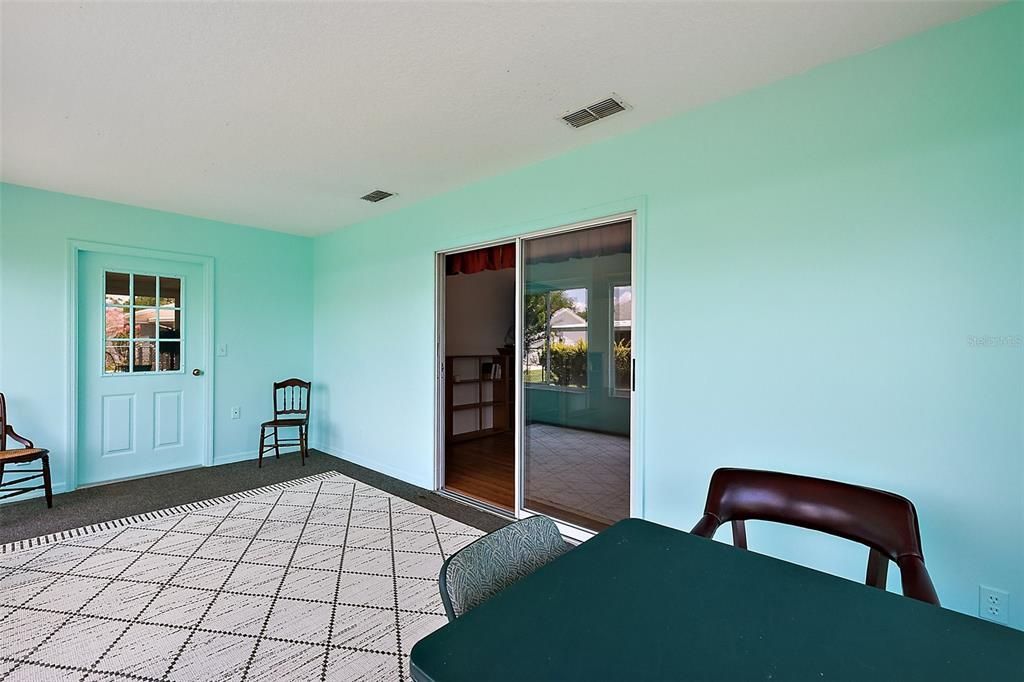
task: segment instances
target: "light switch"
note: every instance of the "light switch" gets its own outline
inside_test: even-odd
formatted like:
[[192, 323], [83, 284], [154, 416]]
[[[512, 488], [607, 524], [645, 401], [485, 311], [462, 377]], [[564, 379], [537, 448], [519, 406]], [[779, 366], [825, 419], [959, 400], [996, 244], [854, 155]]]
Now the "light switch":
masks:
[[222, 357], [228, 355], [228, 344], [218, 344], [216, 355]]

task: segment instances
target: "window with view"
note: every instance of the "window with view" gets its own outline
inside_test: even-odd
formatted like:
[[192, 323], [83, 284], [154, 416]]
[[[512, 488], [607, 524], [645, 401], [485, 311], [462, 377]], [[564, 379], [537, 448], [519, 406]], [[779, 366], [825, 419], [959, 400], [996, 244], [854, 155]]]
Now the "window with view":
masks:
[[182, 317], [181, 300], [181, 280], [177, 278], [127, 273], [107, 272], [105, 276], [104, 309], [104, 373], [109, 374], [122, 374], [180, 370]]
[[525, 300], [524, 322], [526, 346], [524, 381], [530, 383], [579, 388], [586, 388], [587, 381], [587, 290], [583, 288], [551, 291], [526, 295]]
[[612, 287], [612, 345], [611, 354], [614, 359], [613, 368], [613, 386], [616, 394], [628, 393], [631, 388], [631, 363], [632, 299], [631, 286], [626, 285]]

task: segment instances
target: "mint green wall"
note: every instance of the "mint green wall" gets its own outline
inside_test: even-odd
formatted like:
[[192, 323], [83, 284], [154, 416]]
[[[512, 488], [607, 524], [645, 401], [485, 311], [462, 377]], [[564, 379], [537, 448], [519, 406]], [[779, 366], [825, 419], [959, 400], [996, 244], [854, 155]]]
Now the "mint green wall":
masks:
[[[636, 435], [643, 460], [644, 517], [688, 529], [700, 515], [710, 473], [718, 466], [732, 465], [787, 470], [886, 488], [909, 496], [920, 509], [927, 562], [946, 606], [977, 614], [979, 582], [1010, 590], [1012, 624], [1024, 628], [1024, 347], [971, 347], [968, 336], [1024, 335], [1022, 291], [1024, 155], [1024, 6], [1013, 4], [472, 186], [315, 240], [315, 360], [319, 420], [315, 445], [422, 486], [432, 485], [433, 451], [434, 251], [633, 208], [640, 209], [640, 426]], [[756, 525], [750, 529], [751, 547], [862, 580], [867, 553], [852, 545], [807, 533]], [[402, 333], [379, 333], [398, 318]]]
[[[260, 422], [268, 417], [272, 381], [290, 376], [312, 375], [312, 271], [312, 239], [10, 185], [0, 186], [0, 390], [7, 394], [10, 416], [19, 431], [52, 451], [55, 491], [64, 490], [68, 450], [65, 388], [67, 384], [66, 329], [67, 325], [66, 278], [69, 239], [84, 240], [214, 257], [215, 342], [229, 344], [228, 356], [215, 358], [214, 387], [214, 462], [221, 463], [255, 456]], [[230, 408], [240, 406], [241, 419], [230, 420]]]
[[[272, 378], [316, 373], [314, 445], [428, 488], [433, 476], [434, 251], [629, 210], [639, 213], [637, 346], [640, 359], [638, 445], [644, 517], [686, 529], [699, 517], [710, 472], [724, 464], [781, 469], [857, 482], [904, 493], [920, 508], [927, 562], [946, 606], [976, 614], [979, 582], [1011, 591], [1011, 624], [1024, 628], [1024, 347], [970, 345], [967, 337], [1024, 335], [1024, 65], [1024, 6], [1013, 4], [487, 181], [315, 240], [8, 185], [0, 185], [0, 389], [9, 394], [13, 422], [54, 452], [59, 490], [67, 454], [65, 400], [66, 240], [81, 239], [214, 256], [217, 342], [230, 344], [230, 355], [215, 362], [215, 461], [250, 457]], [[865, 553], [845, 543], [784, 528], [753, 526], [749, 534], [754, 548], [860, 580]], [[402, 334], [381, 334], [374, 321], [403, 320]], [[226, 418], [233, 405], [242, 406], [242, 420]]]

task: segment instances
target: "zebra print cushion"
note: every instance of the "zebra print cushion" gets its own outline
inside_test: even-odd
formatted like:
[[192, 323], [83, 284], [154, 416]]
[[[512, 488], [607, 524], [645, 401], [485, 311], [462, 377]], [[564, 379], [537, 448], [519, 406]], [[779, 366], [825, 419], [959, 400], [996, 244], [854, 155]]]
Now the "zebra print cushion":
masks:
[[449, 620], [454, 620], [500, 591], [566, 552], [570, 547], [562, 538], [554, 522], [545, 516], [534, 516], [516, 522], [475, 541], [447, 559], [441, 569], [439, 580], [441, 595]]

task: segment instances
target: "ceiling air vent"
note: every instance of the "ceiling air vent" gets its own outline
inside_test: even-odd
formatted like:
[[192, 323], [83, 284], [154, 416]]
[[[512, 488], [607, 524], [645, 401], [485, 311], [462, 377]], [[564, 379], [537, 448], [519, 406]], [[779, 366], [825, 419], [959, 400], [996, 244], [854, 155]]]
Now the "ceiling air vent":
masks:
[[381, 190], [375, 190], [361, 197], [364, 200], [375, 203], [395, 195], [392, 193]]
[[613, 96], [584, 108], [561, 116], [564, 122], [575, 128], [581, 127], [597, 121], [601, 119], [626, 110], [627, 106], [619, 99]]

